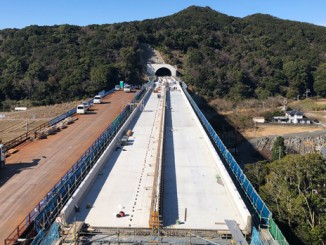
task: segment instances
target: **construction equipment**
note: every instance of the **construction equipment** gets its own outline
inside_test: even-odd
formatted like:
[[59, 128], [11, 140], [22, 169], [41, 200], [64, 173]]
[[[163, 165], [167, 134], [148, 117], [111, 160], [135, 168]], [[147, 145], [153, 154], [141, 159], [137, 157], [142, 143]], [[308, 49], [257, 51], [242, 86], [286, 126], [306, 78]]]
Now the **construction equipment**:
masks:
[[4, 145], [2, 144], [0, 144], [0, 169], [5, 167], [5, 152]]

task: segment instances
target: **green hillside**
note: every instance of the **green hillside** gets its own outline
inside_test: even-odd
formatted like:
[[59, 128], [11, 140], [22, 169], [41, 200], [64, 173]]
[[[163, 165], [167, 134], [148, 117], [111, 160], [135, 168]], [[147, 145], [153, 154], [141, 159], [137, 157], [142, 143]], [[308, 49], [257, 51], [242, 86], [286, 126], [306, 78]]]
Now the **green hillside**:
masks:
[[143, 78], [143, 71], [140, 57], [142, 52], [140, 43], [147, 43], [160, 50], [171, 64], [178, 65], [184, 80], [200, 94], [209, 98], [224, 97], [236, 100], [247, 98], [263, 98], [280, 94], [292, 98], [302, 94], [308, 89], [315, 95], [326, 96], [326, 28], [309, 24], [278, 19], [267, 15], [258, 14], [242, 18], [231, 17], [212, 10], [207, 7], [191, 7], [171, 16], [138, 22], [123, 23], [108, 25], [94, 25], [83, 27], [66, 25], [56, 26], [31, 26], [21, 29], [6, 29], [0, 31], [0, 101], [28, 99], [40, 104], [53, 103], [91, 95], [100, 90], [110, 88], [119, 80], [138, 82]]

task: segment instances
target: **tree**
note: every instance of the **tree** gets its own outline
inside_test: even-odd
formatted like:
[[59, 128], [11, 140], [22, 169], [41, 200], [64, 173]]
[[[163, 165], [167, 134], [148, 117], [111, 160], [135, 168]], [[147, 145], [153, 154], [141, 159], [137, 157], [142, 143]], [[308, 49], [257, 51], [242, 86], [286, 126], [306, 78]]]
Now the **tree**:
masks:
[[253, 185], [256, 190], [259, 190], [259, 187], [263, 185], [265, 182], [265, 178], [268, 173], [268, 162], [266, 161], [258, 161], [258, 162], [251, 164], [246, 164], [245, 167], [245, 171], [246, 175], [250, 181]]
[[280, 136], [278, 136], [275, 140], [272, 147], [272, 161], [279, 160], [285, 156], [286, 155], [285, 151], [284, 138]]
[[307, 67], [304, 63], [303, 61], [291, 61], [289, 62], [284, 64], [284, 73], [288, 79], [289, 87], [293, 90], [297, 92], [297, 94], [302, 94], [306, 88], [306, 84], [308, 79], [308, 74]]
[[304, 244], [324, 244], [321, 242], [326, 240], [326, 229], [325, 231], [326, 215], [325, 211], [326, 207], [325, 193], [326, 161], [320, 154], [312, 153], [303, 156], [299, 155], [289, 155], [268, 165], [269, 174], [265, 178], [266, 183], [260, 189], [260, 194], [276, 217], [277, 220], [287, 223], [289, 228], [293, 229], [297, 236], [300, 237]]
[[314, 74], [314, 89], [317, 94], [322, 97], [326, 97], [326, 63], [321, 63], [317, 68]]

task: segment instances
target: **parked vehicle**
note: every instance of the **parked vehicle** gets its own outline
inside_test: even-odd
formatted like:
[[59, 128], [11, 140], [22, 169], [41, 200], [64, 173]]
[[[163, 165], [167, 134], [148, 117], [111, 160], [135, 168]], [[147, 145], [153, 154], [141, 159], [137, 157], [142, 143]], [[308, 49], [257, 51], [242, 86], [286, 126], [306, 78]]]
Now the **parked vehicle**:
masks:
[[127, 84], [125, 84], [124, 87], [124, 92], [131, 92], [131, 86]]
[[86, 109], [84, 104], [81, 104], [77, 106], [76, 111], [77, 114], [85, 114], [87, 110], [88, 109]]
[[96, 95], [93, 100], [93, 103], [96, 104], [101, 104], [102, 102], [102, 96], [100, 95]]
[[82, 102], [82, 103], [84, 106], [86, 110], [87, 111], [90, 107], [90, 106], [89, 102], [84, 102], [86, 101]]
[[116, 91], [119, 91], [120, 89], [120, 85], [116, 85], [115, 88]]

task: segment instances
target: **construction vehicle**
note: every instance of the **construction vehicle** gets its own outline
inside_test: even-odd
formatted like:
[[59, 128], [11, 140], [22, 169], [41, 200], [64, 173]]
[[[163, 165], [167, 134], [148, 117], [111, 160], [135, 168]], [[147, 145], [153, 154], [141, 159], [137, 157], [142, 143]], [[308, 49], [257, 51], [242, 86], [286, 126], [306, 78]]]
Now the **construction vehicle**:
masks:
[[4, 145], [2, 144], [0, 144], [0, 169], [5, 167], [5, 152]]

